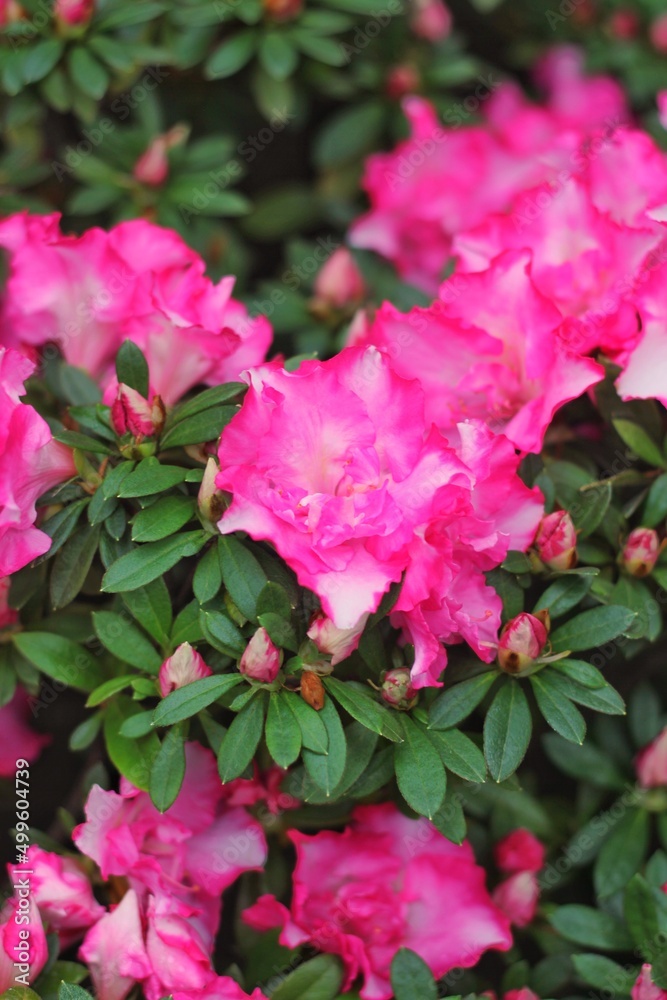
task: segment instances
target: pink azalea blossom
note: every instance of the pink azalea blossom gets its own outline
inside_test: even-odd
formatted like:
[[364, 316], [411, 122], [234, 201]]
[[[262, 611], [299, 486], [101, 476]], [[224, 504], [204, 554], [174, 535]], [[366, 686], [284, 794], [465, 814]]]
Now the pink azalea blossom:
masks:
[[254, 538], [270, 540], [304, 585], [316, 592], [332, 625], [345, 631], [358, 628], [361, 617], [376, 610], [386, 589], [406, 575], [391, 621], [407, 632], [418, 648], [413, 675], [416, 687], [435, 683], [446, 661], [441, 641], [468, 641], [483, 657], [492, 658], [487, 645], [497, 634], [501, 602], [482, 574], [500, 563], [510, 547], [524, 549], [531, 543], [542, 510], [539, 491], [528, 491], [516, 476], [518, 459], [508, 442], [480, 426], [462, 425], [457, 429], [458, 452], [433, 428], [428, 435], [423, 413], [424, 395], [418, 383], [397, 377], [383, 354], [373, 348], [346, 350], [328, 362], [305, 362], [292, 374], [273, 363], [249, 373], [250, 388], [241, 408], [220, 437], [218, 486], [233, 493], [232, 503], [219, 522], [222, 533], [245, 530]]
[[17, 687], [12, 699], [5, 705], [0, 708], [0, 777], [14, 777], [16, 772], [16, 762], [19, 749], [21, 757], [33, 762], [39, 757], [43, 748], [50, 743], [50, 736], [39, 733], [30, 726], [31, 715], [28, 696], [23, 688]]
[[356, 808], [351, 824], [342, 833], [323, 831], [311, 837], [292, 830], [290, 836], [297, 850], [291, 910], [271, 896], [263, 896], [244, 913], [244, 919], [258, 930], [281, 927], [280, 942], [291, 948], [308, 942], [320, 950], [340, 955], [347, 971], [343, 991], [348, 990], [358, 975], [364, 977], [360, 993], [363, 1000], [388, 1000], [393, 995], [389, 980], [389, 966], [399, 947], [413, 948], [428, 964], [438, 979], [455, 967], [472, 967], [487, 949], [507, 950], [513, 944], [507, 919], [493, 904], [486, 889], [484, 871], [477, 866], [469, 843], [457, 846], [446, 840], [427, 820], [413, 821], [403, 816], [392, 804]]
[[523, 871], [538, 872], [544, 866], [545, 858], [545, 847], [530, 831], [524, 828], [518, 828], [503, 838], [495, 845], [494, 856], [497, 867], [503, 872], [510, 874]]
[[42, 493], [76, 474], [71, 450], [54, 441], [46, 421], [30, 406], [21, 402], [20, 398], [24, 393], [24, 382], [34, 371], [34, 364], [18, 352], [0, 347], [0, 578], [5, 577], [25, 566], [37, 557], [47, 552], [51, 544], [50, 537], [36, 528], [36, 501]]
[[[297, 808], [301, 805], [300, 801], [290, 794], [282, 790], [282, 784], [288, 772], [276, 766], [272, 767], [262, 773], [255, 762], [253, 778], [249, 779], [236, 779], [228, 783], [224, 787], [225, 802], [230, 806], [250, 806], [263, 803], [270, 816], [277, 816], [286, 810]], [[263, 817], [265, 824], [269, 817]]]
[[166, 697], [171, 692], [197, 680], [212, 674], [211, 670], [200, 655], [189, 643], [185, 642], [180, 645], [171, 656], [166, 659], [161, 666], [158, 677], [158, 681], [162, 697]]
[[441, 0], [415, 0], [414, 7], [410, 20], [411, 30], [417, 35], [433, 42], [439, 41], [445, 38], [450, 34], [452, 27], [452, 15], [446, 4]]
[[202, 989], [190, 990], [175, 989], [171, 995], [174, 1000], [266, 1000], [265, 994], [258, 989], [253, 990], [251, 994], [246, 993], [232, 978], [224, 976], [213, 976]]
[[95, 8], [95, 0], [55, 0], [54, 9], [54, 15], [56, 19], [69, 26], [77, 26], [85, 24], [91, 19]]
[[665, 728], [645, 747], [641, 751], [636, 758], [635, 765], [638, 781], [641, 787], [647, 788], [667, 786], [667, 728]]
[[492, 899], [496, 906], [505, 913], [512, 924], [517, 927], [522, 928], [532, 922], [537, 911], [540, 891], [536, 876], [533, 871], [520, 871], [511, 875], [499, 884], [492, 893]]
[[652, 968], [649, 963], [643, 964], [638, 977], [632, 989], [631, 994], [632, 1000], [667, 1000], [667, 991], [662, 989], [654, 984], [652, 977]]
[[[4, 991], [12, 987], [33, 983], [38, 977], [48, 958], [48, 946], [46, 936], [38, 907], [33, 895], [21, 885], [0, 910], [0, 990]], [[27, 978], [17, 979], [18, 975]]]
[[308, 637], [313, 640], [319, 651], [326, 655], [331, 655], [331, 664], [335, 666], [352, 654], [358, 647], [368, 616], [363, 614], [353, 628], [347, 629], [338, 629], [326, 615], [318, 614], [311, 623], [307, 633]]
[[215, 285], [204, 276], [205, 264], [176, 234], [139, 219], [122, 223], [107, 232], [92, 228], [79, 237], [61, 235], [58, 215], [35, 217], [23, 213], [0, 222], [0, 245], [9, 251], [9, 274], [2, 304], [3, 342], [25, 350], [55, 341], [68, 362], [84, 369], [108, 387], [105, 401], [111, 403], [116, 393], [112, 362], [123, 340], [132, 338], [144, 351], [149, 363], [152, 389], [170, 406], [197, 383], [215, 384], [236, 379], [242, 370], [263, 360], [271, 339], [270, 325], [264, 317], [250, 318], [244, 306], [231, 297], [234, 279], [228, 276]]
[[138, 899], [136, 894], [131, 888], [116, 907], [98, 921], [88, 932], [78, 954], [89, 968], [98, 1000], [124, 1000], [137, 982], [149, 976], [152, 970], [144, 942]]
[[18, 621], [19, 616], [17, 611], [9, 606], [10, 578], [0, 578], [0, 629], [6, 628], [14, 624]]

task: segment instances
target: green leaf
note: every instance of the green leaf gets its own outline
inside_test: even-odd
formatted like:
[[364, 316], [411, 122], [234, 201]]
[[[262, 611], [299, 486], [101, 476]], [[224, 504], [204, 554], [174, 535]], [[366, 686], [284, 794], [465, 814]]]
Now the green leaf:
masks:
[[328, 733], [319, 713], [310, 706], [297, 694], [287, 695], [287, 704], [298, 722], [301, 732], [303, 747], [317, 753], [324, 754], [328, 753], [329, 740]]
[[199, 620], [204, 636], [210, 645], [234, 659], [242, 656], [247, 644], [241, 632], [224, 613], [215, 611], [206, 611], [202, 609], [199, 616]]
[[374, 147], [379, 137], [385, 120], [386, 112], [382, 102], [377, 100], [371, 100], [346, 107], [334, 115], [329, 116], [324, 127], [317, 137], [314, 149], [314, 158], [317, 165], [323, 168], [332, 168], [359, 157]]
[[[613, 687], [605, 682], [602, 687], [592, 689], [569, 679], [551, 667], [544, 670], [539, 675], [549, 688], [554, 696], [570, 700], [604, 714], [615, 715], [625, 715], [625, 705], [623, 699]], [[566, 736], [565, 731], [561, 734]]]
[[629, 808], [602, 847], [594, 866], [594, 884], [599, 897], [610, 896], [626, 885], [644, 861], [648, 847], [649, 827], [649, 815], [645, 810]]
[[96, 663], [90, 653], [77, 643], [63, 636], [46, 632], [23, 632], [14, 636], [13, 640], [20, 653], [42, 672], [53, 679], [84, 692], [89, 693], [101, 684], [104, 679], [100, 665]]
[[127, 616], [107, 611], [99, 611], [92, 614], [93, 623], [97, 636], [105, 647], [115, 656], [122, 661], [150, 673], [157, 674], [162, 663], [162, 658], [142, 632], [127, 620]]
[[205, 638], [200, 619], [200, 607], [197, 601], [193, 600], [181, 610], [174, 621], [170, 642], [171, 648], [175, 648], [184, 642], [196, 643], [204, 640]]
[[86, 497], [68, 505], [40, 525], [40, 529], [52, 538], [50, 550], [41, 558], [45, 559], [53, 556], [58, 551], [71, 535], [77, 524], [83, 509], [87, 507], [92, 500]]
[[549, 917], [550, 924], [567, 940], [579, 945], [613, 951], [624, 951], [632, 948], [632, 943], [624, 926], [610, 914], [579, 904], [559, 906]]
[[284, 588], [275, 582], [269, 581], [258, 595], [256, 605], [256, 612], [258, 617], [264, 614], [270, 613], [278, 615], [288, 621], [290, 620], [292, 610], [289, 597]]
[[155, 541], [174, 534], [193, 518], [196, 512], [196, 502], [194, 498], [178, 495], [174, 495], [161, 498], [135, 515], [132, 524], [132, 540], [141, 543]]
[[62, 982], [59, 988], [58, 995], [58, 1000], [93, 1000], [93, 999], [90, 993], [78, 985], [66, 982]]
[[272, 1000], [335, 1000], [342, 985], [343, 979], [343, 968], [339, 959], [331, 955], [319, 955], [301, 965], [289, 974], [272, 993]]
[[347, 751], [345, 734], [337, 711], [331, 698], [326, 696], [324, 706], [320, 712], [316, 713], [325, 726], [328, 738], [328, 747], [326, 753], [317, 753], [305, 747], [302, 755], [305, 768], [311, 778], [325, 793], [329, 798], [341, 779], [345, 768]]
[[246, 65], [255, 51], [256, 35], [253, 30], [244, 30], [222, 42], [212, 53], [204, 67], [205, 76], [209, 79], [218, 79], [233, 75]]
[[452, 788], [448, 787], [443, 804], [433, 818], [433, 824], [440, 833], [455, 844], [461, 844], [465, 838], [467, 831], [466, 819], [463, 810], [461, 793]]
[[70, 750], [74, 752], [80, 751], [88, 748], [97, 736], [101, 727], [103, 721], [103, 717], [101, 713], [93, 713], [83, 720], [70, 734], [68, 745]]
[[453, 729], [445, 732], [429, 731], [429, 737], [437, 750], [446, 768], [468, 781], [478, 783], [486, 781], [486, 766], [483, 754], [473, 741], [461, 731]]
[[283, 80], [292, 74], [298, 64], [299, 58], [297, 53], [292, 46], [284, 33], [275, 31], [269, 32], [260, 40], [258, 55], [261, 64], [269, 75], [278, 80]]
[[397, 951], [391, 963], [390, 977], [395, 1000], [437, 1000], [438, 994], [436, 983], [429, 967], [421, 957], [410, 949], [403, 947]]
[[551, 676], [547, 670], [529, 677], [538, 707], [543, 716], [552, 729], [571, 742], [581, 745], [586, 735], [586, 723], [580, 712], [572, 703], [557, 682], [559, 679], [557, 675]]
[[175, 801], [181, 788], [184, 779], [186, 766], [184, 733], [181, 726], [174, 726], [167, 733], [153, 762], [150, 777], [149, 789], [151, 801], [160, 812], [164, 813]]
[[278, 692], [271, 692], [269, 700], [269, 705], [266, 723], [266, 740], [268, 749], [276, 764], [282, 768], [287, 768], [296, 760], [299, 755], [302, 743], [300, 726], [295, 716], [291, 711], [286, 700], [291, 695]]
[[667, 516], [667, 474], [661, 474], [651, 485], [645, 503], [641, 519], [642, 526], [653, 528], [658, 526]]
[[390, 745], [376, 753], [362, 774], [348, 790], [349, 795], [358, 799], [362, 799], [377, 792], [394, 778], [394, 748]]
[[193, 591], [201, 605], [213, 599], [219, 591], [222, 584], [222, 576], [217, 544], [213, 544], [204, 554], [197, 565], [193, 579]]
[[236, 398], [247, 391], [247, 384], [238, 382], [229, 382], [197, 393], [193, 398], [179, 405], [171, 414], [167, 425], [169, 429], [173, 426], [197, 414], [220, 404]]
[[136, 462], [124, 461], [119, 464], [108, 471], [101, 485], [100, 490], [106, 498], [117, 497], [122, 484], [135, 467]]
[[290, 622], [286, 620], [281, 616], [271, 612], [268, 612], [257, 617], [258, 622], [267, 632], [270, 638], [276, 646], [287, 649], [297, 654], [300, 645], [293, 627]]
[[266, 705], [265, 692], [260, 692], [245, 705], [233, 720], [222, 742], [218, 756], [218, 769], [221, 780], [225, 783], [239, 777], [252, 760], [262, 735]]
[[567, 774], [605, 789], [622, 790], [627, 781], [608, 755], [589, 743], [579, 746], [573, 745], [559, 736], [549, 733], [543, 737], [544, 746], [549, 758]]
[[142, 545], [122, 556], [109, 567], [102, 581], [102, 591], [109, 593], [124, 591], [132, 591], [144, 586], [161, 576], [178, 563], [183, 558], [194, 556], [203, 546], [209, 537], [205, 532], [199, 530], [179, 534], [154, 542]]
[[131, 614], [138, 622], [161, 646], [165, 646], [168, 642], [172, 619], [171, 599], [164, 580], [158, 578], [144, 587], [136, 589], [129, 595], [122, 595], [123, 602]]
[[608, 481], [587, 489], [580, 490], [576, 503], [570, 506], [569, 510], [580, 537], [585, 538], [592, 534], [602, 522], [608, 510], [612, 496], [612, 486]]
[[624, 898], [624, 911], [627, 924], [635, 945], [638, 951], [646, 961], [652, 962], [660, 948], [660, 926], [656, 902], [653, 891], [644, 878], [636, 873], [629, 881], [626, 888]]
[[404, 799], [415, 811], [432, 819], [442, 804], [446, 789], [446, 773], [439, 754], [424, 731], [406, 715], [403, 720], [404, 742], [395, 746], [394, 754], [396, 777], [399, 789]]
[[185, 481], [189, 470], [179, 466], [161, 464], [154, 456], [142, 460], [138, 465], [124, 480], [120, 486], [117, 495], [122, 498], [131, 498], [147, 496], [163, 492]]
[[115, 768], [134, 785], [144, 791], [148, 791], [151, 771], [153, 761], [160, 747], [159, 740], [154, 732], [138, 738], [121, 735], [121, 728], [126, 720], [136, 715], [145, 714], [137, 704], [120, 693], [115, 699], [106, 705], [104, 721], [104, 735], [108, 755]]
[[56, 610], [64, 607], [73, 601], [80, 591], [85, 581], [98, 548], [99, 542], [100, 528], [83, 524], [69, 539], [59, 551], [53, 563], [50, 580], [50, 597], [52, 608]]
[[377, 703], [369, 696], [362, 693], [357, 689], [329, 675], [324, 681], [324, 685], [327, 690], [349, 714], [367, 728], [381, 735], [394, 742], [404, 742], [403, 729], [399, 715], [390, 711]]
[[652, 466], [664, 467], [665, 461], [659, 447], [651, 438], [645, 429], [632, 421], [618, 418], [612, 420], [613, 426], [621, 438], [637, 456]]
[[603, 991], [608, 990], [613, 982], [614, 995], [629, 996], [637, 976], [637, 969], [630, 969], [619, 965], [606, 957], [594, 954], [577, 954], [572, 956], [572, 961], [579, 976], [589, 985]]
[[346, 762], [342, 777], [329, 796], [310, 780], [301, 775], [302, 787], [297, 790], [297, 796], [310, 804], [317, 804], [326, 805], [336, 802], [348, 794], [350, 790], [366, 772], [371, 761], [378, 741], [378, 735], [355, 722], [346, 728], [345, 733], [347, 747]]
[[153, 714], [153, 725], [158, 726], [168, 726], [173, 725], [191, 717], [215, 702], [224, 694], [241, 683], [243, 678], [239, 673], [234, 674], [214, 675], [201, 678], [171, 692], [158, 704]]
[[205, 410], [181, 420], [170, 428], [162, 437], [161, 446], [165, 449], [217, 440], [224, 428], [238, 411], [238, 407], [218, 405]]
[[38, 82], [48, 75], [57, 64], [63, 52], [64, 44], [61, 39], [51, 38], [39, 42], [31, 47], [23, 62], [22, 71], [23, 80], [27, 84]]
[[145, 736], [150, 733], [154, 733], [153, 714], [151, 710], [141, 712], [126, 719], [121, 726], [119, 731], [120, 735], [131, 738], [135, 738]]
[[107, 498], [101, 489], [98, 489], [93, 496], [88, 506], [87, 511], [88, 520], [91, 525], [101, 524], [119, 508], [118, 501], [115, 497]]
[[86, 702], [86, 708], [95, 707], [102, 703], [110, 697], [130, 686], [135, 678], [135, 675], [123, 675], [125, 676], [111, 678], [103, 683], [90, 694]]
[[224, 536], [218, 540], [223, 580], [232, 599], [243, 615], [250, 620], [256, 620], [257, 599], [268, 581], [263, 569], [253, 555], [233, 536]]
[[519, 682], [507, 679], [497, 693], [487, 713], [484, 725], [484, 753], [490, 773], [496, 782], [504, 781], [513, 774], [521, 763], [528, 747], [532, 730], [532, 720], [529, 705]]
[[591, 588], [595, 577], [591, 575], [572, 575], [568, 574], [560, 577], [543, 593], [536, 603], [533, 613], [539, 610], [548, 609], [552, 620], [566, 613], [579, 604]]
[[149, 370], [147, 361], [141, 349], [131, 340], [124, 340], [116, 356], [116, 373], [118, 382], [123, 383], [138, 392], [147, 400], [149, 395]]
[[441, 730], [450, 729], [469, 715], [480, 703], [499, 676], [497, 672], [492, 670], [480, 674], [475, 677], [466, 680], [444, 691], [433, 703], [429, 712], [429, 729]]
[[71, 78], [76, 87], [86, 95], [98, 101], [105, 95], [109, 82], [109, 76], [106, 70], [88, 50], [81, 46], [76, 46], [69, 52], [68, 65]]
[[585, 661], [566, 658], [552, 663], [548, 669], [564, 675], [574, 681], [579, 685], [592, 689], [599, 689], [605, 687], [607, 684], [601, 671]]
[[583, 612], [551, 633], [550, 637], [553, 649], [557, 652], [568, 650], [572, 652], [591, 649], [612, 641], [627, 631], [631, 626], [635, 618], [635, 613], [626, 608], [616, 605], [608, 605], [591, 609]]

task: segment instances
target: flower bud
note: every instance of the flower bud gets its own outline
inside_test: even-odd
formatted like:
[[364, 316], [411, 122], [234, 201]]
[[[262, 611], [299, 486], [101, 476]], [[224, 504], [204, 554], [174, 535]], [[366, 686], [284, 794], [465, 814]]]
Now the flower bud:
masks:
[[273, 19], [279, 21], [285, 21], [293, 19], [299, 15], [303, 7], [303, 0], [263, 0], [263, 7], [266, 14]]
[[66, 25], [71, 27], [84, 25], [89, 22], [93, 14], [95, 6], [94, 0], [56, 0], [53, 10], [56, 20], [62, 25]]
[[15, 0], [5, 0], [0, 5], [0, 28], [16, 23], [26, 17], [26, 13], [22, 6]]
[[547, 630], [542, 622], [535, 616], [528, 613], [521, 613], [505, 625], [501, 633], [498, 648], [498, 662], [502, 669], [509, 673], [518, 673], [530, 666], [540, 655], [547, 641]]
[[166, 180], [169, 170], [168, 151], [184, 143], [189, 135], [189, 127], [182, 124], [177, 124], [166, 133], [156, 136], [136, 162], [133, 171], [134, 178], [142, 183], [152, 186], [159, 186]]
[[667, 991], [663, 990], [653, 982], [652, 973], [652, 966], [646, 962], [642, 967], [639, 975], [631, 991], [631, 996], [632, 1000], [667, 1000]]
[[524, 988], [508, 991], [503, 995], [503, 1000], [541, 1000], [529, 987], [522, 987]]
[[650, 788], [667, 786], [667, 727], [661, 733], [638, 754], [635, 763], [635, 767], [639, 784], [643, 788]]
[[442, 0], [413, 0], [412, 13], [410, 20], [410, 25], [414, 34], [427, 40], [433, 42], [439, 41], [447, 37], [451, 33], [452, 25], [452, 16], [450, 10]]
[[410, 669], [405, 667], [391, 669], [385, 672], [381, 690], [381, 696], [386, 703], [397, 709], [404, 710], [409, 709], [415, 705], [418, 697], [416, 689], [412, 686]]
[[159, 396], [154, 395], [150, 404], [137, 390], [119, 382], [116, 398], [111, 406], [111, 421], [114, 429], [119, 436], [129, 432], [138, 438], [156, 435], [162, 430], [166, 414], [165, 408]]
[[198, 505], [200, 513], [203, 519], [213, 524], [217, 524], [225, 509], [224, 495], [216, 486], [215, 480], [219, 470], [218, 464], [215, 458], [209, 456], [198, 494]]
[[577, 561], [576, 545], [577, 541], [576, 530], [568, 511], [555, 511], [542, 519], [538, 528], [535, 541], [539, 557], [545, 565], [552, 569], [563, 571], [573, 568]]
[[159, 686], [162, 697], [166, 697], [171, 692], [204, 677], [209, 676], [213, 673], [201, 656], [189, 643], [185, 642], [180, 645], [173, 654], [162, 663], [158, 677]]
[[492, 898], [497, 907], [503, 911], [514, 926], [522, 928], [528, 925], [535, 918], [539, 897], [539, 886], [534, 871], [522, 871], [514, 874], [499, 884], [492, 894]]
[[267, 630], [261, 627], [254, 634], [242, 656], [239, 665], [239, 671], [249, 679], [268, 684], [274, 681], [279, 671], [281, 663], [281, 654], [268, 635]]
[[623, 40], [629, 40], [636, 37], [640, 28], [640, 21], [636, 13], [632, 10], [628, 8], [615, 10], [611, 16], [609, 22], [609, 28], [613, 37]]
[[318, 673], [312, 670], [304, 670], [301, 676], [300, 692], [303, 700], [315, 710], [319, 711], [324, 707], [325, 697], [325, 690], [321, 678]]
[[331, 664], [333, 666], [345, 659], [358, 647], [359, 641], [368, 618], [368, 614], [364, 614], [353, 628], [347, 629], [339, 629], [334, 624], [325, 614], [319, 613], [313, 620], [307, 632], [308, 637], [312, 639], [320, 653], [332, 655]]
[[663, 54], [667, 52], [667, 12], [656, 18], [652, 23], [649, 30], [649, 34], [651, 42], [656, 51]]
[[511, 874], [522, 871], [538, 872], [544, 865], [545, 855], [544, 845], [528, 830], [523, 828], [518, 828], [503, 838], [495, 845], [494, 856], [497, 867], [505, 873]]
[[415, 67], [407, 63], [403, 63], [390, 68], [385, 79], [385, 89], [388, 96], [393, 100], [399, 100], [407, 95], [415, 93], [419, 88], [421, 81], [420, 75]]
[[625, 543], [621, 558], [622, 565], [629, 574], [636, 577], [644, 577], [651, 573], [657, 561], [661, 547], [659, 539], [656, 531], [648, 528], [637, 528], [631, 532]]
[[366, 289], [360, 272], [350, 251], [345, 247], [339, 247], [324, 264], [317, 275], [314, 285], [314, 290], [316, 298], [335, 308], [341, 308], [350, 303], [355, 303], [362, 299]]
[[656, 101], [658, 112], [658, 117], [662, 127], [667, 130], [667, 90], [662, 90], [657, 93], [656, 97]]

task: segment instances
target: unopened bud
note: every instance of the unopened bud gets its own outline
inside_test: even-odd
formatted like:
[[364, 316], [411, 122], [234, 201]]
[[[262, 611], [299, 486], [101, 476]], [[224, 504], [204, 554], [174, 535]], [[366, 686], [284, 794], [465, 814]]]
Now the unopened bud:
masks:
[[225, 509], [224, 495], [216, 486], [216, 477], [219, 471], [219, 467], [215, 458], [209, 456], [198, 494], [198, 506], [201, 517], [206, 521], [212, 524], [217, 524], [220, 520]]
[[450, 10], [442, 0], [413, 0], [410, 24], [413, 33], [432, 42], [439, 41], [445, 38], [450, 34], [452, 27], [452, 16]]
[[172, 655], [163, 662], [160, 669], [158, 679], [159, 686], [162, 697], [166, 697], [171, 692], [206, 676], [210, 676], [212, 672], [201, 656], [189, 643], [185, 642], [180, 645]]
[[85, 25], [89, 22], [93, 14], [95, 6], [94, 0], [56, 0], [53, 10], [56, 21], [63, 25], [71, 27], [77, 27]]
[[303, 0], [263, 0], [263, 7], [266, 14], [274, 20], [283, 21], [290, 20], [296, 17], [300, 14], [303, 7]]
[[563, 571], [573, 568], [577, 561], [576, 545], [577, 541], [576, 529], [568, 512], [564, 511], [556, 511], [545, 516], [540, 523], [536, 534], [535, 543], [540, 558], [545, 565], [552, 569]]
[[643, 788], [651, 788], [667, 786], [667, 727], [661, 733], [638, 754], [635, 763], [635, 767], [639, 785]]
[[493, 901], [498, 908], [503, 911], [513, 925], [520, 928], [528, 925], [535, 918], [539, 897], [539, 887], [535, 873], [530, 871], [521, 871], [510, 876], [498, 885], [492, 894]]
[[325, 615], [321, 613], [314, 618], [307, 632], [308, 637], [313, 640], [319, 653], [332, 655], [331, 664], [333, 666], [345, 659], [357, 648], [369, 614], [364, 614], [352, 629], [340, 629]]
[[169, 170], [168, 154], [169, 150], [183, 144], [189, 135], [189, 128], [182, 124], [177, 124], [166, 133], [156, 136], [136, 162], [133, 171], [133, 177], [142, 183], [152, 186], [159, 186], [166, 180]]
[[314, 291], [317, 299], [335, 308], [341, 308], [350, 303], [357, 303], [364, 297], [366, 289], [362, 276], [352, 255], [346, 247], [339, 247], [326, 261], [320, 270], [315, 280]]
[[411, 681], [411, 670], [407, 667], [400, 667], [389, 670], [384, 674], [381, 691], [381, 695], [384, 701], [396, 709], [405, 710], [412, 708], [417, 702], [417, 692]]
[[652, 23], [649, 30], [649, 34], [652, 45], [659, 53], [667, 54], [667, 13], [658, 16]]
[[265, 629], [261, 627], [255, 632], [241, 658], [239, 665], [240, 672], [249, 679], [268, 684], [275, 680], [281, 666], [281, 653], [274, 644]]
[[117, 434], [121, 436], [129, 432], [138, 438], [157, 435], [163, 429], [166, 413], [165, 408], [160, 397], [155, 395], [150, 403], [136, 390], [123, 383], [119, 383], [116, 397], [111, 408], [111, 419], [112, 425]]
[[322, 680], [317, 672], [310, 670], [304, 670], [301, 676], [301, 682], [300, 689], [303, 700], [315, 710], [319, 711], [324, 707], [325, 699], [325, 692]]
[[540, 655], [547, 641], [547, 629], [540, 619], [528, 613], [521, 613], [505, 625], [501, 633], [498, 648], [498, 661], [501, 668], [505, 671], [512, 674], [521, 672], [531, 665]]
[[643, 577], [649, 575], [655, 566], [661, 550], [661, 545], [656, 531], [649, 528], [637, 528], [632, 531], [625, 542], [621, 558], [622, 565], [629, 574], [636, 577]]

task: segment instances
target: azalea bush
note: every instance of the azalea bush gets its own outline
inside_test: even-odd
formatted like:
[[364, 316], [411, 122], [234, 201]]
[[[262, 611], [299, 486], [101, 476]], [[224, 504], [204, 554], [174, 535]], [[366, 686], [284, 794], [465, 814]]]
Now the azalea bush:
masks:
[[667, 23], [659, 2], [562, 4], [379, 0], [8, 0], [0, 3], [0, 202], [0, 806], [9, 831], [0, 915], [0, 1000], [560, 1000], [664, 1000], [667, 996], [667, 737], [664, 618], [667, 595]]

